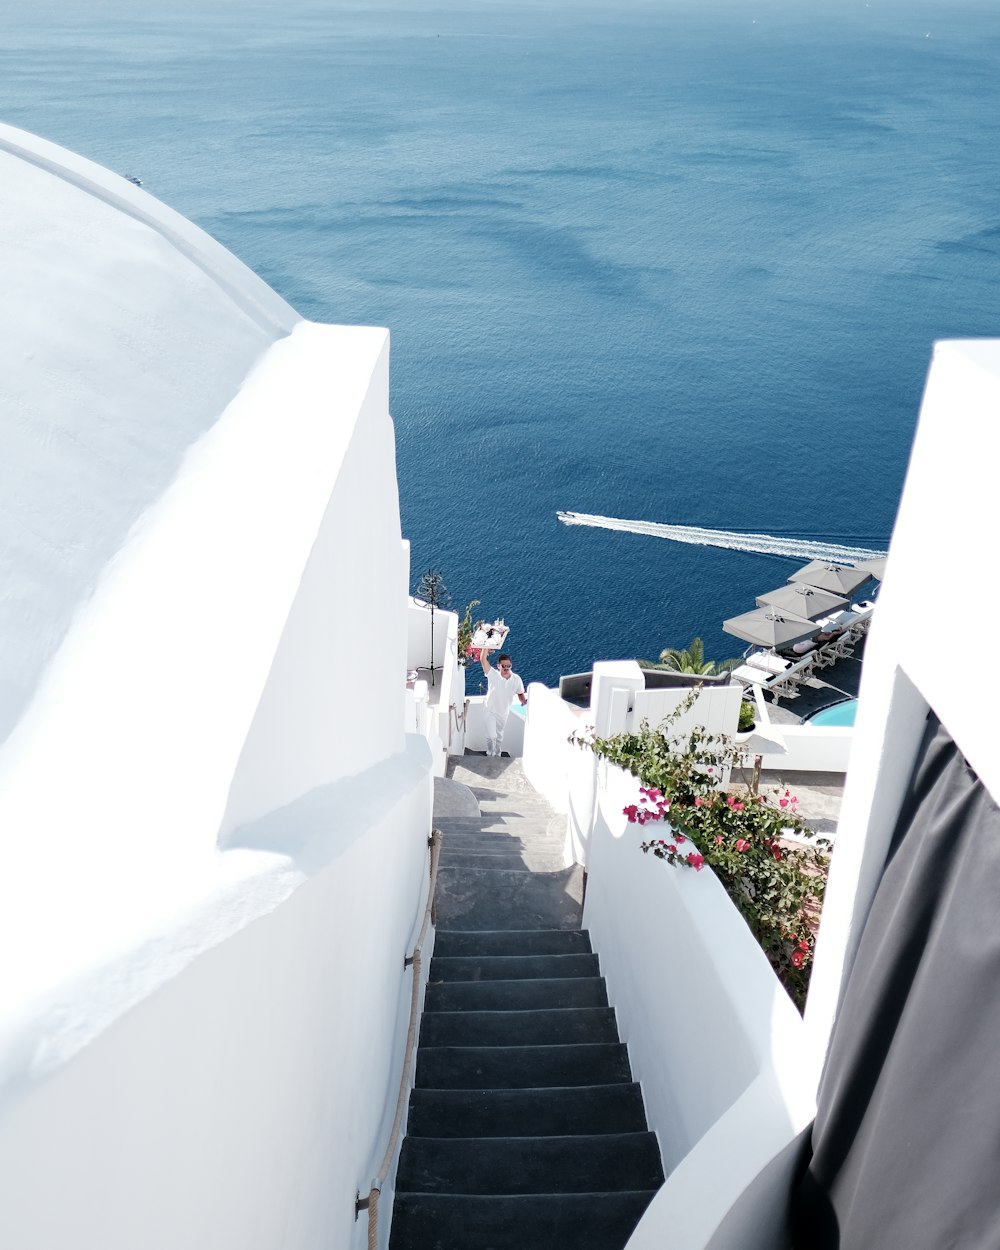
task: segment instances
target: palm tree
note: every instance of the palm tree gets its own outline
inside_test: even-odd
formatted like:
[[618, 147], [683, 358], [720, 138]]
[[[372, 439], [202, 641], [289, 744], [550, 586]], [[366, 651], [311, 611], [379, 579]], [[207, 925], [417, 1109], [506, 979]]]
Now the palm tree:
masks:
[[666, 648], [660, 654], [659, 663], [656, 667], [671, 671], [706, 676], [720, 674], [739, 664], [739, 660], [714, 661], [705, 659], [703, 642], [699, 637], [695, 637], [686, 649]]

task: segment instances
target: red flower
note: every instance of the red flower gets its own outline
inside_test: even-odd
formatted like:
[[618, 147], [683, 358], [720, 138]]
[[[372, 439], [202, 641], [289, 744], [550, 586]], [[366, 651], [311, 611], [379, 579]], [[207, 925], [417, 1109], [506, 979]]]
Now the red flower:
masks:
[[805, 954], [800, 950], [795, 950], [791, 956], [791, 962], [796, 967], [801, 967], [805, 959]]
[[782, 858], [782, 853], [780, 847], [776, 844], [772, 844], [771, 849], [772, 854], [775, 860], [780, 862]]
[[810, 948], [809, 940], [805, 939], [799, 940], [799, 950], [804, 952], [808, 952]]
[[675, 844], [671, 843], [666, 845], [666, 849], [668, 853], [673, 854], [677, 854], [677, 848]]
[[677, 843], [685, 843], [686, 839], [685, 835], [676, 832], [675, 837]]
[[748, 840], [740, 838], [735, 842], [735, 849], [739, 852], [743, 852], [749, 849], [751, 844]]
[[694, 852], [690, 852], [687, 856], [686, 862], [697, 871], [700, 871], [704, 864], [704, 857], [700, 853]]

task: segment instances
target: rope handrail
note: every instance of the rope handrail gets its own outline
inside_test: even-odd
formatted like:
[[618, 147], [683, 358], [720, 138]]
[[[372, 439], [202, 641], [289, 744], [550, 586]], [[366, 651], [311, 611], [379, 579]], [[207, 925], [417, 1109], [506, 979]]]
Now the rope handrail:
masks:
[[417, 1011], [421, 979], [422, 949], [429, 924], [436, 921], [436, 880], [442, 840], [441, 830], [434, 828], [429, 839], [429, 888], [422, 925], [412, 954], [404, 958], [404, 967], [411, 967], [413, 971], [409, 1019], [403, 1063], [392, 1130], [378, 1171], [367, 1196], [363, 1198], [358, 1193], [355, 1205], [355, 1220], [363, 1209], [368, 1212], [368, 1250], [378, 1250], [378, 1198], [392, 1162], [402, 1125], [409, 1088], [410, 1073], [417, 1034]]

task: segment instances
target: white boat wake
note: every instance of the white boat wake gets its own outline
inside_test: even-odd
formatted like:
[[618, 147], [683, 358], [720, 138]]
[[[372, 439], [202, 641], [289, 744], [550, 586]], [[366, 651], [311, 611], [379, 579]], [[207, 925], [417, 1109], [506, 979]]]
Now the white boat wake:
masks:
[[742, 533], [696, 527], [615, 518], [571, 512], [558, 512], [557, 517], [563, 524], [593, 527], [651, 536], [688, 544], [710, 546], [742, 551], [833, 563], [852, 564], [885, 556], [886, 551], [820, 541], [800, 539], [756, 533]]

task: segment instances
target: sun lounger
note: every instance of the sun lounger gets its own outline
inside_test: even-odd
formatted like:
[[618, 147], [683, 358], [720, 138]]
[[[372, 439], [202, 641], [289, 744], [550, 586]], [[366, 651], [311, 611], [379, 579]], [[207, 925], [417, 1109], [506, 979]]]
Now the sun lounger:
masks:
[[[814, 661], [813, 655], [810, 654], [788, 665], [779, 672], [768, 672], [748, 661], [755, 660], [754, 656], [749, 657], [747, 664], [738, 667], [731, 672], [745, 686], [757, 686], [763, 691], [770, 693], [773, 699], [798, 697], [798, 684], [807, 677], [812, 670]], [[780, 661], [780, 657], [773, 656], [774, 660]]]
[[778, 675], [784, 673], [793, 662], [778, 655], [772, 651], [754, 651], [745, 658], [747, 666], [760, 669], [771, 675]]

